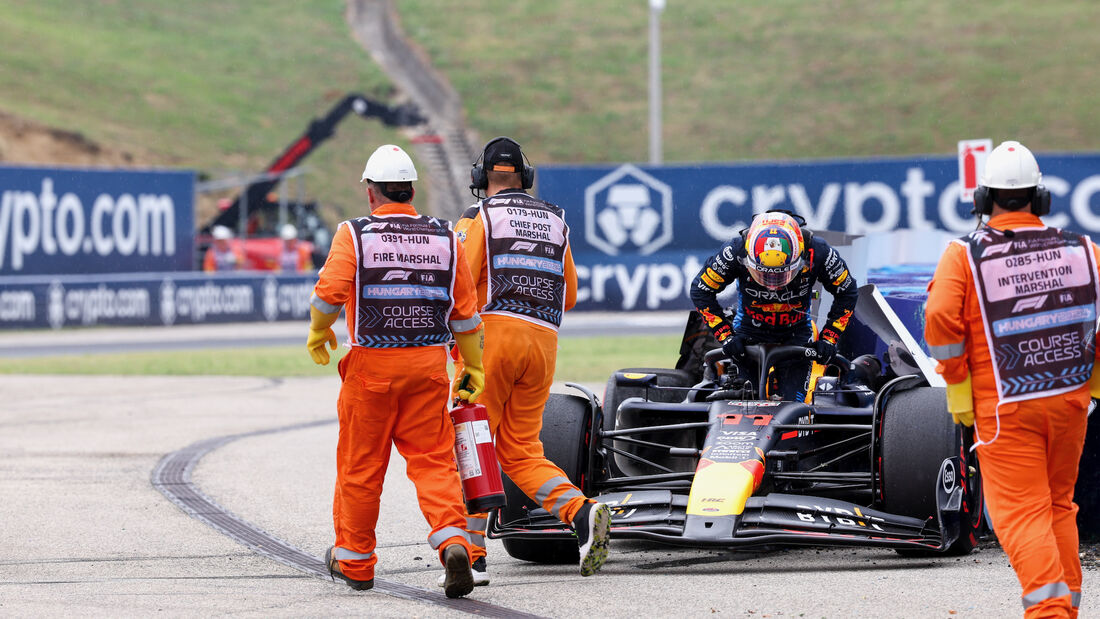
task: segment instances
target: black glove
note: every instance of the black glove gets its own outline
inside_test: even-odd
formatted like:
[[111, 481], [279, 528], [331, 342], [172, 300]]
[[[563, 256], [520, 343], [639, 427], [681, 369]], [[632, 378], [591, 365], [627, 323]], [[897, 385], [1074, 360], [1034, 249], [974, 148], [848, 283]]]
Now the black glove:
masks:
[[817, 362], [824, 365], [829, 363], [836, 354], [837, 350], [836, 344], [823, 336], [816, 340], [813, 345], [817, 356]]
[[722, 342], [722, 348], [727, 357], [736, 360], [743, 358], [746, 353], [746, 338], [736, 334], [731, 336]]

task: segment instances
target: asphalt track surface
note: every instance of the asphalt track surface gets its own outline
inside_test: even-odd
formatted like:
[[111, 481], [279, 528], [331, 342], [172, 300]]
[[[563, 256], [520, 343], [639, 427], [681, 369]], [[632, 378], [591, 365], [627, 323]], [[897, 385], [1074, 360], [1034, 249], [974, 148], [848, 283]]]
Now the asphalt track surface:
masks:
[[[426, 542], [427, 531], [400, 456], [394, 454], [386, 481], [378, 529], [378, 588], [359, 593], [324, 577], [320, 558], [332, 542], [331, 510], [336, 432], [334, 405], [340, 384], [334, 374], [325, 378], [0, 376], [0, 615], [183, 616], [315, 616], [345, 614], [377, 617], [537, 615], [541, 616], [934, 617], [1019, 617], [1019, 587], [1004, 555], [992, 542], [965, 558], [905, 559], [888, 550], [840, 548], [788, 548], [756, 553], [670, 548], [639, 542], [613, 541], [610, 561], [597, 576], [581, 578], [575, 565], [536, 565], [509, 558], [498, 540], [489, 540], [490, 587], [477, 587], [467, 602], [447, 600], [434, 583], [442, 569]], [[1093, 567], [1086, 571], [1083, 610], [1100, 608], [1100, 579]]]

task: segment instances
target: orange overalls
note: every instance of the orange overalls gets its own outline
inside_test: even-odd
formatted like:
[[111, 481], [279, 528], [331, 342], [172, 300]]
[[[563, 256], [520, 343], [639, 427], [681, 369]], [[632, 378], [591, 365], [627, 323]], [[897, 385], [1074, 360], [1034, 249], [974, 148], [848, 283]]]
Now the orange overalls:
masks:
[[[431, 529], [428, 541], [441, 557], [445, 546], [462, 543], [471, 557], [474, 551], [467, 538], [461, 486], [453, 456], [455, 436], [448, 414], [449, 386], [445, 345], [422, 345], [392, 348], [367, 346], [353, 341], [351, 349], [340, 361], [341, 390], [338, 398], [339, 436], [337, 447], [337, 477], [333, 506], [336, 554], [342, 573], [357, 580], [371, 580], [377, 560], [375, 530], [382, 486], [393, 445], [406, 460], [408, 477], [415, 483], [420, 508]], [[356, 289], [361, 263], [348, 221], [342, 223], [336, 234], [310, 303], [329, 315], [345, 305], [349, 333], [356, 333], [359, 304], [365, 293]], [[467, 333], [481, 327], [474, 303], [476, 298], [461, 244], [454, 246], [452, 308], [447, 318], [451, 332]], [[417, 216], [409, 204], [391, 203], [376, 208], [371, 217]], [[393, 279], [399, 286], [410, 281], [410, 270], [392, 269]], [[378, 309], [380, 314], [394, 315], [386, 306], [365, 308], [364, 316]], [[405, 313], [395, 320], [420, 320]], [[365, 246], [364, 255], [372, 254]]]
[[[971, 374], [977, 436], [984, 444], [977, 447], [983, 480], [984, 494], [992, 525], [1017, 574], [1023, 593], [1022, 599], [1026, 617], [1076, 617], [1081, 595], [1082, 573], [1078, 552], [1077, 506], [1072, 499], [1085, 437], [1090, 394], [1087, 382], [1067, 393], [1000, 404], [985, 326], [966, 246], [956, 242], [947, 248], [930, 283], [926, 311], [925, 339], [938, 363], [937, 370], [949, 384], [958, 384]], [[1012, 212], [993, 217], [988, 224], [995, 229], [1043, 228], [1040, 218], [1026, 212]], [[1092, 252], [1100, 260], [1100, 250], [1093, 244]]]
[[284, 245], [281, 249], [277, 258], [278, 262], [274, 266], [274, 270], [289, 273], [302, 272], [312, 269], [312, 259], [310, 248], [304, 243], [299, 241], [289, 248]]
[[[542, 425], [542, 414], [553, 381], [557, 350], [557, 333], [555, 329], [504, 313], [482, 315], [485, 327], [485, 345], [483, 357], [486, 385], [477, 403], [486, 405], [499, 462], [505, 474], [526, 494], [563, 522], [570, 523], [587, 499], [562, 470], [545, 457], [539, 436]], [[460, 219], [455, 229], [465, 249], [470, 272], [475, 276], [479, 311], [486, 306], [488, 299], [488, 263], [486, 231], [482, 213], [478, 209], [476, 216]], [[576, 303], [577, 275], [571, 252], [567, 243], [562, 262], [565, 285], [563, 310], [570, 310]], [[468, 533], [474, 548], [472, 562], [486, 555], [484, 535], [488, 517], [485, 513], [468, 515]]]
[[223, 250], [218, 250], [216, 243], [211, 245], [207, 250], [204, 256], [203, 267], [204, 272], [231, 271], [239, 270], [244, 267], [245, 256], [237, 241], [229, 241], [229, 245]]

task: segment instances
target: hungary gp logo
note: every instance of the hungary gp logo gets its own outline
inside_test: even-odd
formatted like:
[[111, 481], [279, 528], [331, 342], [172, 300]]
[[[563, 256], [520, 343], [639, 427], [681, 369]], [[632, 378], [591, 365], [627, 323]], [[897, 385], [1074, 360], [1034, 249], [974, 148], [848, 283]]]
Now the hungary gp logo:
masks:
[[625, 164], [589, 186], [585, 192], [585, 239], [593, 246], [610, 255], [629, 253], [648, 255], [672, 241], [672, 192], [669, 186], [631, 164]]

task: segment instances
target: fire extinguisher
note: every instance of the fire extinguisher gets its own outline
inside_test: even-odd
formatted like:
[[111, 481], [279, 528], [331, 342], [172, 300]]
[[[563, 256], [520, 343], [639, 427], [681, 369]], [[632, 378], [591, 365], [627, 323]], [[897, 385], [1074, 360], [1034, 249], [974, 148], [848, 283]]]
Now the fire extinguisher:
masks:
[[482, 513], [505, 505], [505, 495], [490, 429], [488, 415], [484, 405], [460, 401], [456, 399], [456, 406], [449, 412], [455, 431], [455, 456], [461, 480], [462, 490], [467, 512], [473, 514]]

